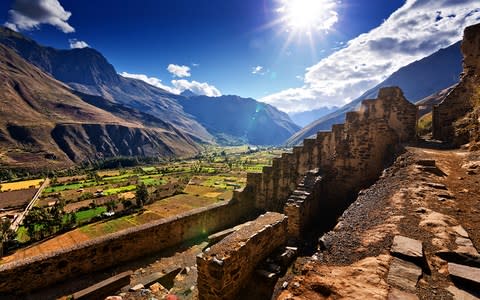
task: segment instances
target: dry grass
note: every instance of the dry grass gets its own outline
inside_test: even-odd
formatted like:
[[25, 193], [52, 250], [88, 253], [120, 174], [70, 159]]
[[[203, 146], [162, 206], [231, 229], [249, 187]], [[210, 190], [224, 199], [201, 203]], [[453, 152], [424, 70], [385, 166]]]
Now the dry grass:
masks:
[[1, 189], [0, 190], [0, 191], [4, 192], [5, 191], [13, 191], [26, 189], [33, 188], [39, 188], [44, 179], [37, 179], [33, 180], [30, 180], [15, 182], [8, 183], [4, 183], [0, 184]]

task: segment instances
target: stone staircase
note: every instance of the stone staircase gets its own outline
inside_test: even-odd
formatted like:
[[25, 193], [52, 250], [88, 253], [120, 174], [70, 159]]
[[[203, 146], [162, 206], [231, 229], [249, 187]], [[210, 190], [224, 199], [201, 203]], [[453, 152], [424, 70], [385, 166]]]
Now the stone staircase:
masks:
[[307, 172], [295, 189], [290, 195], [284, 208], [284, 212], [288, 217], [288, 229], [289, 241], [293, 241], [300, 238], [305, 227], [308, 226], [312, 219], [311, 215], [315, 210], [315, 201], [317, 201], [315, 192], [322, 179], [317, 168]]

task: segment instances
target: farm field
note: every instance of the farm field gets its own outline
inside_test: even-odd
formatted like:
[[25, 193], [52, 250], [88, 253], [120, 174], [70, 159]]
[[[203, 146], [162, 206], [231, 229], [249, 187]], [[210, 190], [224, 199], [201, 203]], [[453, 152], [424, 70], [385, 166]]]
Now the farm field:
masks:
[[[74, 215], [75, 226], [69, 231], [58, 236], [51, 237], [23, 250], [17, 250], [16, 258], [45, 253], [45, 249], [50, 250], [67, 247], [73, 243], [98, 237], [125, 229], [183, 213], [221, 201], [227, 201], [231, 199], [234, 190], [245, 186], [248, 172], [261, 172], [263, 167], [270, 165], [273, 158], [282, 155], [284, 149], [259, 149], [242, 146], [240, 147], [211, 147], [193, 159], [168, 162], [152, 165], [104, 170], [85, 170], [82, 174], [51, 178], [50, 184], [44, 190], [36, 204], [39, 208], [47, 210], [60, 202], [62, 209], [68, 216], [64, 221]], [[28, 199], [3, 201], [5, 204], [22, 203], [24, 204], [30, 200], [37, 189], [19, 191]], [[139, 186], [145, 186], [148, 196], [145, 203], [137, 203], [136, 196]], [[28, 242], [30, 239], [24, 226], [17, 232], [17, 240], [22, 243]], [[23, 181], [23, 187], [27, 184], [40, 184], [41, 180], [36, 181]], [[3, 194], [8, 195], [0, 192], [0, 208]], [[2, 184], [9, 186], [9, 182]], [[17, 186], [21, 186], [18, 181]]]
[[38, 189], [36, 188], [30, 188], [28, 189], [11, 191], [7, 192], [0, 192], [0, 209], [12, 208], [16, 207], [20, 207], [28, 204], [28, 203], [34, 196]]
[[1, 192], [22, 190], [32, 188], [39, 188], [42, 183], [43, 183], [44, 179], [37, 179], [33, 180], [28, 180], [15, 182], [5, 183], [1, 183], [0, 186], [0, 190]]

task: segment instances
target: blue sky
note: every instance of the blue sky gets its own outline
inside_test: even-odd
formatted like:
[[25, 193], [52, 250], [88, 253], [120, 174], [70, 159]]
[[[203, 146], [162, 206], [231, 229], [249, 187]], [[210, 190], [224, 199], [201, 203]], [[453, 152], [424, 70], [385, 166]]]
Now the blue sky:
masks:
[[[342, 104], [401, 66], [431, 53], [459, 39], [464, 26], [478, 21], [478, 1], [448, 0], [377, 0], [289, 0], [307, 5], [317, 5], [326, 15], [320, 11], [313, 17], [317, 20], [334, 16], [334, 21], [322, 28], [301, 24], [300, 28], [291, 25], [288, 13], [296, 8], [285, 5], [285, 0], [139, 0], [135, 1], [119, 0], [82, 1], [74, 0], [6, 0], [0, 2], [0, 23], [6, 23], [42, 44], [59, 48], [69, 48], [70, 41], [77, 39], [77, 46], [88, 45], [102, 52], [120, 73], [125, 72], [159, 85], [171, 87], [172, 91], [195, 86], [200, 91], [207, 89], [214, 94], [233, 94], [261, 99], [286, 111], [306, 110], [326, 106]], [[354, 46], [354, 41], [366, 35], [366, 43], [376, 39], [383, 45], [386, 36], [396, 38], [395, 25], [412, 19], [416, 12], [430, 17], [428, 23], [404, 26], [407, 31], [424, 24], [441, 29], [429, 36], [427, 40], [446, 36], [433, 46], [413, 45], [399, 62], [375, 65], [373, 54], [385, 59], [392, 49], [378, 47], [362, 56], [366, 63], [358, 64], [366, 72], [348, 71], [359, 77], [359, 83], [346, 81], [333, 73], [341, 64], [332, 62], [336, 54], [344, 64], [353, 56], [353, 49], [347, 59], [341, 55]], [[344, 87], [351, 85], [350, 91], [335, 88], [315, 72], [324, 74], [332, 71], [332, 78]], [[456, 15], [434, 23], [435, 14]], [[394, 17], [396, 12], [398, 16], [391, 23], [390, 27], [375, 33]], [[425, 40], [427, 36], [419, 34], [406, 41]], [[404, 41], [396, 40], [386, 46], [395, 48], [396, 44]], [[175, 65], [170, 68], [177, 76], [167, 70], [168, 65]], [[382, 76], [372, 76], [376, 69]], [[38, 14], [38, 7], [42, 7], [42, 12]]]

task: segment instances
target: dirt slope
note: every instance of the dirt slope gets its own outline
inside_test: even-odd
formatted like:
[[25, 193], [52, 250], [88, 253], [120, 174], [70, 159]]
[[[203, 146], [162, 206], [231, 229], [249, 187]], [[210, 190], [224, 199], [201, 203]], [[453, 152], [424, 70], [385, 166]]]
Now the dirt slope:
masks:
[[[277, 284], [275, 299], [411, 299], [405, 297], [415, 295], [421, 299], [475, 299], [472, 290], [465, 291], [456, 287], [449, 276], [446, 257], [441, 253], [467, 252], [474, 258], [480, 246], [480, 202], [477, 197], [480, 192], [480, 168], [479, 153], [410, 148], [391, 168], [387, 170], [379, 181], [370, 188], [361, 192], [359, 197], [342, 216], [337, 226], [324, 237], [326, 249], [312, 256], [298, 259], [293, 271]], [[427, 264], [420, 279], [412, 291], [403, 291], [389, 281], [388, 276], [392, 261], [391, 248], [394, 235], [401, 235], [422, 241]], [[436, 160], [437, 170], [421, 166], [418, 162], [425, 159]], [[457, 241], [470, 239], [475, 248], [459, 246]], [[400, 298], [387, 298], [396, 293], [402, 295]], [[288, 283], [287, 289], [282, 290], [283, 281]], [[467, 232], [467, 239], [459, 226]]]

